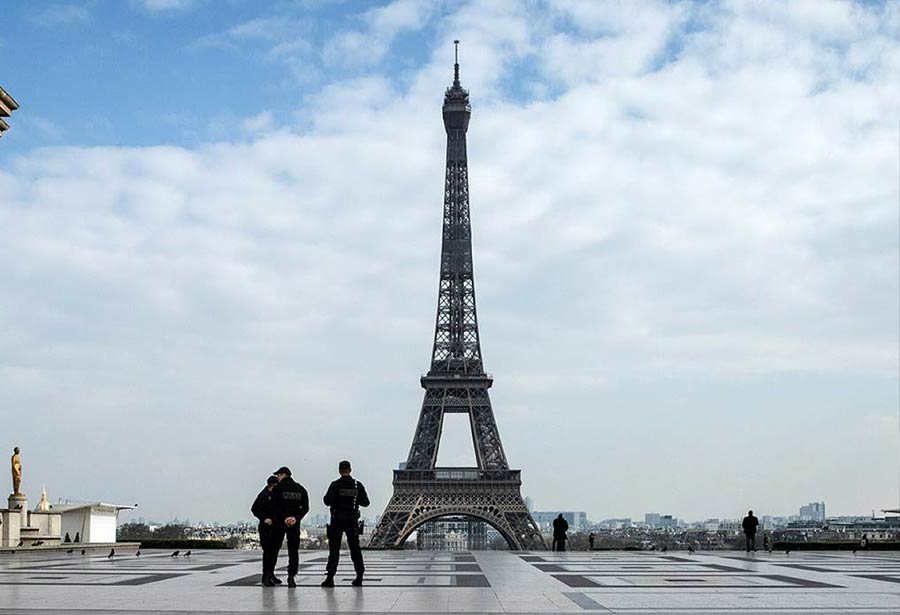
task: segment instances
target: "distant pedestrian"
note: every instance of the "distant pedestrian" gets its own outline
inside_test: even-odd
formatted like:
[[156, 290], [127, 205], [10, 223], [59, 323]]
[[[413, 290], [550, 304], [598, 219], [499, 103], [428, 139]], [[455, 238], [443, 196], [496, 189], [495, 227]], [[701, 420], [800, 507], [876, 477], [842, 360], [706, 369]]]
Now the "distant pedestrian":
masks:
[[277, 554], [285, 537], [287, 538], [288, 556], [288, 588], [296, 587], [295, 577], [299, 568], [299, 549], [301, 520], [309, 510], [309, 504], [308, 493], [304, 487], [293, 480], [291, 471], [287, 466], [283, 466], [273, 473], [279, 482], [273, 490], [272, 495], [277, 517], [273, 526], [273, 548]]
[[590, 532], [588, 538], [589, 546], [589, 550], [594, 550], [595, 536], [594, 532]]
[[742, 522], [742, 526], [746, 542], [746, 552], [750, 554], [751, 548], [754, 553], [756, 550], [755, 541], [756, 533], [759, 522], [757, 518], [753, 515], [753, 511], [749, 510], [747, 515]]
[[553, 551], [565, 551], [566, 549], [567, 533], [569, 526], [561, 513], [557, 517], [553, 522]]
[[352, 468], [350, 462], [345, 460], [338, 465], [340, 477], [331, 483], [323, 499], [324, 503], [330, 508], [331, 518], [327, 528], [327, 535], [329, 547], [329, 554], [326, 569], [326, 579], [320, 584], [324, 587], [333, 587], [339, 561], [342, 538], [345, 534], [356, 575], [351, 585], [358, 586], [363, 585], [364, 564], [359, 541], [361, 529], [359, 506], [367, 507], [370, 503], [365, 487], [351, 476]]
[[283, 582], [275, 576], [275, 568], [278, 556], [278, 550], [273, 549], [273, 543], [274, 525], [276, 521], [278, 512], [273, 499], [272, 493], [278, 482], [277, 476], [268, 476], [266, 487], [256, 496], [251, 508], [252, 514], [259, 520], [258, 529], [261, 547], [263, 552], [262, 561], [262, 584], [266, 586], [273, 586]]

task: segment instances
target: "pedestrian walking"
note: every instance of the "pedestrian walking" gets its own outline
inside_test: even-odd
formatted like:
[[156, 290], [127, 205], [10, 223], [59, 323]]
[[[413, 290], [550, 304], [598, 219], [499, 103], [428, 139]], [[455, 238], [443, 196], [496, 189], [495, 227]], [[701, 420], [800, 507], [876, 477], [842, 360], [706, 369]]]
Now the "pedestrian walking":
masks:
[[326, 569], [326, 579], [320, 584], [324, 587], [333, 587], [339, 561], [342, 538], [345, 534], [356, 576], [351, 585], [359, 586], [363, 584], [364, 563], [359, 542], [361, 527], [359, 507], [368, 507], [370, 502], [364, 486], [351, 476], [352, 468], [350, 462], [345, 460], [338, 465], [340, 477], [331, 483], [323, 499], [324, 503], [330, 508], [331, 518], [327, 528], [329, 551]]
[[594, 550], [595, 536], [594, 532], [590, 532], [588, 538], [589, 546], [589, 550]]

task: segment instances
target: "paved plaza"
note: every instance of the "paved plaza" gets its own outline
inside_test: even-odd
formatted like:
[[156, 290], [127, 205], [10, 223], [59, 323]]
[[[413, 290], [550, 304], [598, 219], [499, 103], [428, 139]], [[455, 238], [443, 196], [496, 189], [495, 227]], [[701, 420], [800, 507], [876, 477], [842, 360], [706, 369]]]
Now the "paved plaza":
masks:
[[[324, 552], [302, 552], [298, 589], [259, 587], [259, 553], [250, 551], [195, 551], [188, 557], [171, 557], [171, 552], [145, 551], [137, 558], [133, 551], [108, 559], [105, 554], [0, 555], [0, 614], [86, 613], [123, 614], [232, 612], [241, 613], [295, 612], [314, 613], [349, 612], [372, 613], [580, 613], [900, 613], [900, 553], [803, 552], [744, 555], [738, 552], [695, 553], [617, 552], [366, 552], [367, 586], [360, 588], [348, 586], [354, 575], [345, 552], [334, 589], [320, 589], [326, 557]], [[282, 576], [286, 560], [283, 553], [279, 563]]]

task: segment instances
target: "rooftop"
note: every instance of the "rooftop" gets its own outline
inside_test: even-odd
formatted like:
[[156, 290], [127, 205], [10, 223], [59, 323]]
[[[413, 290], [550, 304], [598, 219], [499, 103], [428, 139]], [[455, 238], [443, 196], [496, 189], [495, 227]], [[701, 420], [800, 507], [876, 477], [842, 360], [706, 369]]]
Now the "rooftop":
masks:
[[[900, 613], [900, 552], [826, 552], [758, 553], [746, 558], [741, 552], [567, 552], [366, 552], [367, 574], [365, 588], [349, 587], [353, 568], [344, 552], [335, 589], [320, 588], [327, 553], [320, 551], [302, 552], [298, 589], [259, 587], [259, 553], [250, 551], [195, 551], [188, 557], [171, 557], [171, 551], [145, 551], [138, 558], [132, 549], [109, 560], [105, 555], [59, 554], [39, 556], [0, 554], [0, 613], [100, 613], [131, 614], [205, 612], [404, 613], [659, 613]], [[286, 559], [283, 552], [279, 564], [282, 578]]]

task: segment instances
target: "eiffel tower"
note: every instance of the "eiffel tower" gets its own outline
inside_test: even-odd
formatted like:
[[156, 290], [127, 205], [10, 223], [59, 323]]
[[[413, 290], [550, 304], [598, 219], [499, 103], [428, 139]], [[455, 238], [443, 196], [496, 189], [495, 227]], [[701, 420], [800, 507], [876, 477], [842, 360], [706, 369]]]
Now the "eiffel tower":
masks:
[[[411, 533], [427, 521], [446, 516], [467, 516], [485, 521], [502, 535], [511, 549], [546, 549], [546, 545], [520, 494], [521, 471], [510, 469], [501, 443], [488, 392], [493, 380], [483, 369], [476, 312], [469, 203], [466, 137], [471, 111], [468, 94], [459, 81], [458, 40], [453, 85], [446, 90], [443, 107], [443, 120], [447, 136], [447, 145], [439, 293], [431, 369], [419, 380], [425, 392], [418, 423], [405, 467], [394, 471], [393, 494], [369, 542], [369, 549], [400, 548]], [[474, 468], [438, 468], [436, 464], [444, 413], [466, 413], [469, 417], [477, 464]]]

